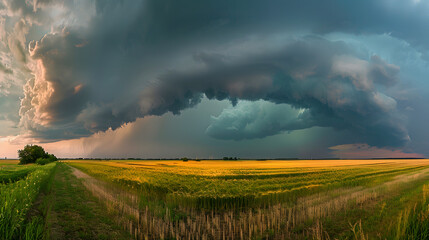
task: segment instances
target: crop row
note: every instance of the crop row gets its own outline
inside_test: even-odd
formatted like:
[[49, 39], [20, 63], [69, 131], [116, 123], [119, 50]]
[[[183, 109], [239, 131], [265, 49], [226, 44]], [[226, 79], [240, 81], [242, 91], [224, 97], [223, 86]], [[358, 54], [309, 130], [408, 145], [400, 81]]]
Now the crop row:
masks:
[[[208, 209], [218, 209], [241, 208], [252, 206], [257, 207], [281, 202], [293, 204], [297, 198], [322, 191], [343, 187], [368, 186], [388, 180], [397, 175], [420, 170], [429, 167], [425, 165], [421, 166], [410, 165], [406, 166], [397, 165], [364, 167], [316, 168], [299, 172], [293, 171], [289, 168], [278, 169], [272, 174], [273, 169], [267, 169], [272, 172], [265, 175], [263, 171], [252, 175], [246, 173], [247, 169], [234, 169], [235, 172], [240, 172], [240, 174], [230, 174], [222, 176], [215, 174], [210, 175], [202, 170], [203, 174], [198, 175], [196, 170], [191, 168], [170, 166], [151, 166], [151, 168], [130, 166], [126, 167], [121, 163], [115, 167], [115, 163], [69, 162], [69, 164], [95, 177], [124, 186], [152, 200], [160, 200], [179, 205]], [[227, 172], [222, 169], [216, 169], [217, 172]]]
[[24, 166], [26, 167], [22, 167], [15, 169], [5, 169], [0, 171], [0, 184], [3, 184], [12, 183], [24, 178], [34, 170], [36, 169], [36, 166]]
[[[125, 168], [122, 163], [117, 167], [111, 162], [93, 164], [89, 161], [85, 163], [69, 162], [70, 165], [77, 167], [97, 177], [88, 176], [77, 170], [73, 171], [81, 177], [84, 184], [94, 195], [107, 204], [108, 208], [117, 211], [123, 225], [137, 239], [197, 239], [236, 239], [330, 239], [368, 239], [368, 236], [389, 236], [385, 239], [411, 239], [427, 239], [428, 234], [427, 227], [427, 206], [414, 212], [405, 212], [397, 225], [396, 218], [402, 209], [412, 206], [422, 187], [424, 192], [428, 192], [429, 171], [425, 165], [403, 165], [330, 168], [311, 168], [303, 169], [302, 174], [281, 175], [283, 170], [276, 171], [270, 170], [272, 178], [242, 178], [241, 174], [248, 175], [246, 169], [240, 169], [237, 179], [224, 179], [205, 174], [200, 175], [194, 174], [186, 176], [186, 168], [176, 168], [179, 174], [172, 174], [169, 167], [164, 171], [164, 166], [160, 166], [154, 171], [147, 168]], [[234, 184], [238, 185], [254, 181], [261, 183], [261, 179], [277, 184], [277, 191], [263, 191], [245, 195], [238, 191], [232, 192], [236, 195], [203, 195], [207, 182], [213, 181], [224, 186], [217, 187], [217, 192]], [[320, 180], [324, 175], [330, 178], [325, 182]], [[202, 191], [188, 191], [200, 186]], [[295, 181], [298, 187], [287, 188]], [[254, 175], [265, 176], [264, 172], [259, 172]], [[101, 181], [96, 178], [104, 178], [110, 182]], [[285, 168], [283, 172], [292, 172]], [[398, 232], [393, 232], [397, 226]], [[174, 181], [175, 176], [180, 179]], [[160, 186], [160, 182], [167, 183]]]
[[[26, 218], [28, 212], [32, 205], [32, 204], [38, 195], [41, 188], [48, 180], [53, 171], [55, 163], [44, 166], [37, 166], [25, 177], [12, 183], [6, 184], [0, 184], [0, 235], [4, 240], [15, 239], [19, 239], [24, 236], [33, 236], [35, 234], [28, 232], [39, 229], [34, 227], [34, 222]], [[21, 171], [25, 174], [25, 170]]]

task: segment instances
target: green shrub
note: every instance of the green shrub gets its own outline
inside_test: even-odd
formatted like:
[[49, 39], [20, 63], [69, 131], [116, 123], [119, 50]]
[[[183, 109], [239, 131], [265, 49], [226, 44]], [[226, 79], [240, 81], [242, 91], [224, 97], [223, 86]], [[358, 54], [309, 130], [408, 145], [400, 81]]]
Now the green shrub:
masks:
[[49, 159], [50, 162], [53, 162], [58, 160], [56, 156], [52, 154], [47, 154], [47, 157], [45, 158]]
[[41, 165], [45, 165], [52, 162], [49, 158], [39, 158], [36, 160], [36, 164]]

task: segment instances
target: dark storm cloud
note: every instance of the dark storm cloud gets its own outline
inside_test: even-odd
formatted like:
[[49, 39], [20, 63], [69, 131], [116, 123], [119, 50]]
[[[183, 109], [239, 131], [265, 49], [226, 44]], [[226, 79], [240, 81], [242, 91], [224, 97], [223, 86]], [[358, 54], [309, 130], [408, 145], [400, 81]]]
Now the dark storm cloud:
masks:
[[290, 105], [282, 104], [276, 104], [264, 101], [249, 102], [241, 101], [236, 107], [224, 109], [222, 113], [217, 117], [212, 117], [212, 124], [207, 128], [206, 133], [215, 138], [228, 140], [231, 139], [236, 140], [260, 138], [278, 134], [284, 131], [291, 131], [309, 128], [317, 125], [317, 120], [312, 116], [308, 110], [300, 110], [292, 108]]
[[[394, 1], [388, 0], [374, 1], [370, 0], [356, 1], [329, 0], [325, 1], [306, 0], [302, 1], [290, 1], [276, 0], [268, 2], [256, 0], [242, 0], [231, 2], [227, 0], [204, 2], [196, 0], [190, 0], [182, 2], [172, 0], [166, 1], [159, 1], [153, 0], [144, 2], [138, 20], [130, 26], [136, 31], [130, 34], [137, 40], [144, 38], [147, 42], [154, 43], [174, 41], [178, 40], [196, 42], [200, 39], [218, 41], [224, 38], [224, 34], [235, 36], [251, 32], [290, 31], [305, 30], [320, 34], [332, 32], [341, 32], [361, 34], [381, 34], [388, 33], [395, 37], [402, 39], [426, 50], [429, 46], [429, 28], [426, 24], [429, 20], [428, 10], [429, 3], [425, 1]], [[112, 4], [108, 1], [98, 1], [98, 8], [100, 12], [104, 12]]]
[[[398, 82], [399, 67], [387, 63], [377, 55], [369, 59], [361, 59], [346, 43], [329, 41], [319, 37], [297, 38], [271, 46], [273, 33], [293, 34], [300, 31], [321, 34], [332, 32], [371, 33], [390, 33], [394, 36], [402, 37], [424, 51], [428, 37], [420, 32], [426, 28], [422, 21], [428, 17], [411, 3], [397, 3], [403, 8], [416, 15], [394, 15], [401, 10], [387, 1], [273, 1], [269, 3], [260, 1], [180, 1], [154, 1], [96, 1], [95, 12], [88, 13], [91, 19], [83, 24], [66, 26], [30, 44], [31, 57], [40, 65], [35, 78], [27, 83], [21, 105], [21, 126], [32, 131], [33, 135], [46, 140], [70, 138], [89, 135], [95, 132], [117, 127], [148, 115], [161, 115], [167, 112], [178, 114], [182, 110], [197, 105], [205, 95], [209, 99], [228, 99], [235, 105], [239, 99], [253, 101], [262, 100], [278, 104], [287, 104], [297, 109], [307, 109], [305, 123], [299, 127], [287, 127], [283, 125], [271, 130], [255, 130], [250, 134], [241, 136], [238, 128], [236, 136], [230, 137], [208, 130], [212, 136], [223, 139], [238, 139], [269, 136], [279, 132], [315, 126], [323, 126], [346, 130], [358, 135], [370, 144], [380, 146], [397, 146], [406, 142], [409, 138], [400, 115], [396, 108], [396, 101], [382, 91]], [[15, 1], [7, 6], [16, 13], [31, 15], [21, 2]], [[259, 36], [261, 44], [241, 49], [241, 41], [245, 46], [247, 37]], [[49, 5], [49, 1], [37, 1], [32, 9]], [[228, 47], [233, 49], [231, 56], [219, 50]], [[218, 129], [225, 129], [227, 122], [218, 122]], [[413, 24], [413, 28], [403, 26]]]
[[[270, 136], [284, 131], [308, 128], [314, 126], [332, 127], [338, 129], [345, 129], [361, 136], [368, 143], [379, 146], [400, 146], [409, 140], [407, 132], [396, 110], [396, 101], [378, 90], [393, 85], [397, 80], [398, 67], [387, 63], [375, 55], [369, 62], [352, 56], [353, 52], [341, 42], [332, 42], [318, 38], [309, 38], [290, 43], [281, 50], [256, 56], [243, 56], [242, 60], [234, 63], [209, 65], [202, 71], [187, 73], [172, 72], [161, 77], [155, 86], [145, 88], [140, 103], [143, 115], [159, 115], [169, 112], [177, 113], [181, 110], [195, 105], [203, 93], [210, 99], [230, 99], [233, 103], [239, 99], [254, 101], [263, 100], [279, 104], [289, 104], [295, 108], [309, 109], [307, 113], [290, 122], [286, 121], [280, 124], [265, 116], [259, 108], [253, 109], [261, 112], [251, 113], [255, 118], [249, 117], [249, 111], [242, 115], [238, 114], [231, 118], [221, 115], [207, 131], [212, 136], [222, 139], [238, 139]], [[258, 117], [264, 118], [265, 124], [258, 123], [249, 133], [246, 128], [259, 121]], [[239, 125], [234, 131], [227, 131], [235, 122]]]

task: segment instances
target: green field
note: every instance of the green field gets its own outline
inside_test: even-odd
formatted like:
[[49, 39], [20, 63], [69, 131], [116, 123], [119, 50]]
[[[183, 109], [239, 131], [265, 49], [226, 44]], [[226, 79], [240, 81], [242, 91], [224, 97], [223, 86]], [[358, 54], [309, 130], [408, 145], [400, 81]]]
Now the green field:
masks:
[[34, 216], [30, 215], [30, 210], [39, 194], [47, 189], [50, 177], [55, 167], [55, 163], [44, 166], [37, 166], [33, 165], [27, 166], [19, 166], [14, 163], [4, 163], [0, 162], [0, 233], [1, 239], [40, 239], [44, 237], [44, 223], [43, 216]]
[[[2, 199], [0, 229], [4, 239], [427, 239], [429, 235], [429, 198], [429, 160], [393, 160], [349, 160], [239, 161], [112, 161], [71, 160], [42, 166], [31, 165], [21, 166], [11, 163], [0, 164], [1, 194]], [[22, 199], [11, 205], [14, 199]]]

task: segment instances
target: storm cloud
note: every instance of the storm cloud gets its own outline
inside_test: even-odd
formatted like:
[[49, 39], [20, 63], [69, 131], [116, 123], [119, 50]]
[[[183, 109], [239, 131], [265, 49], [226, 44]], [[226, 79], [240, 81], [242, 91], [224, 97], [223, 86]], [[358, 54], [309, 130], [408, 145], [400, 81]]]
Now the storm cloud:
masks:
[[[398, 67], [387, 63], [375, 55], [368, 61], [357, 58], [351, 49], [344, 42], [334, 42], [312, 36], [290, 41], [275, 51], [232, 56], [212, 55], [205, 53], [197, 54], [193, 59], [202, 65], [191, 71], [171, 71], [159, 76], [152, 82], [142, 84], [140, 92], [124, 92], [121, 85], [108, 77], [94, 82], [89, 75], [93, 69], [86, 69], [86, 61], [90, 61], [91, 55], [80, 43], [85, 41], [64, 30], [59, 34], [46, 36], [39, 42], [30, 43], [30, 52], [33, 59], [40, 60], [43, 76], [37, 76], [22, 102], [21, 114], [38, 125], [28, 126], [36, 130], [39, 126], [58, 126], [62, 128], [72, 119], [82, 134], [116, 128], [127, 122], [149, 115], [161, 115], [167, 112], [179, 114], [181, 110], [192, 107], [199, 103], [203, 97], [220, 100], [228, 99], [234, 104], [240, 99], [252, 101], [259, 100], [289, 104], [294, 107], [309, 109], [312, 124], [304, 124], [308, 127], [315, 126], [333, 127], [339, 129], [351, 129], [365, 135], [369, 144], [400, 146], [409, 139], [408, 134], [396, 115], [396, 101], [377, 89], [392, 87], [397, 81]], [[102, 85], [111, 83], [115, 85], [114, 91], [108, 93]], [[103, 96], [92, 92], [96, 87], [103, 89]], [[31, 89], [37, 89], [37, 95], [33, 96]], [[67, 139], [67, 134], [58, 136]], [[28, 110], [22, 107], [30, 105]], [[125, 98], [116, 101], [117, 97]], [[80, 77], [76, 72], [84, 74]]]
[[310, 115], [308, 109], [295, 109], [286, 104], [276, 104], [264, 101], [249, 102], [247, 101], [241, 101], [234, 107], [224, 109], [222, 113], [216, 117], [212, 117], [212, 122], [206, 131], [212, 137], [220, 139], [230, 139], [237, 140], [259, 138], [263, 138], [280, 133], [284, 131], [291, 131], [309, 128], [314, 126], [318, 123]]
[[[222, 125], [229, 128], [226, 122], [235, 123], [243, 121], [235, 118], [244, 118], [251, 123], [267, 117], [266, 113], [253, 113], [254, 117], [237, 114], [233, 120], [226, 116], [231, 110], [224, 112], [208, 129], [208, 133], [218, 138], [226, 138], [237, 139], [269, 136], [284, 131], [318, 126], [349, 130], [364, 137], [365, 142], [379, 146], [401, 146], [410, 139], [396, 109], [396, 101], [379, 90], [394, 85], [398, 80], [399, 67], [382, 61], [378, 56], [374, 56], [368, 61], [354, 57], [351, 49], [341, 42], [332, 42], [319, 38], [308, 37], [288, 44], [280, 50], [256, 56], [243, 56], [237, 62], [211, 65], [207, 62], [205, 70], [185, 74], [176, 72], [172, 72], [162, 77], [156, 85], [145, 89], [140, 104], [143, 114], [162, 114], [168, 111], [177, 113], [182, 109], [195, 105], [204, 93], [207, 98], [219, 100], [228, 99], [234, 103], [239, 99], [251, 101], [262, 100], [280, 104], [288, 104], [297, 109], [307, 109], [305, 117], [301, 116], [292, 123], [275, 124], [271, 121], [266, 122], [258, 134], [254, 133], [246, 136], [246, 125], [233, 134], [213, 126]], [[262, 110], [256, 106], [253, 111]], [[239, 105], [237, 111], [241, 112]], [[226, 121], [221, 123], [216, 121]]]
[[[1, 14], [4, 18], [4, 47], [8, 52], [7, 59], [15, 58], [16, 64], [0, 62], [0, 75], [26, 76], [19, 99], [19, 119], [14, 118], [22, 132], [44, 142], [85, 137], [101, 131], [113, 130], [144, 117], [169, 113], [180, 114], [183, 110], [193, 108], [204, 99], [230, 101], [232, 106], [225, 109], [218, 115], [212, 117], [205, 133], [214, 138], [224, 140], [258, 139], [296, 130], [324, 127], [344, 132], [354, 138], [352, 143], [345, 137], [344, 144], [363, 143], [378, 147], [402, 147], [408, 145], [411, 140], [405, 106], [411, 100], [398, 98], [397, 89], [404, 84], [401, 65], [382, 55], [377, 50], [357, 47], [358, 36], [373, 36], [386, 35], [405, 42], [418, 53], [418, 61], [425, 62], [429, 47], [429, 36], [425, 22], [429, 21], [428, 2], [370, 1], [349, 2], [339, 1], [273, 1], [269, 3], [258, 1], [215, 1], [211, 2], [191, 1], [82, 1], [13, 1], [3, 1]], [[350, 40], [334, 36], [339, 33], [350, 36]]]

